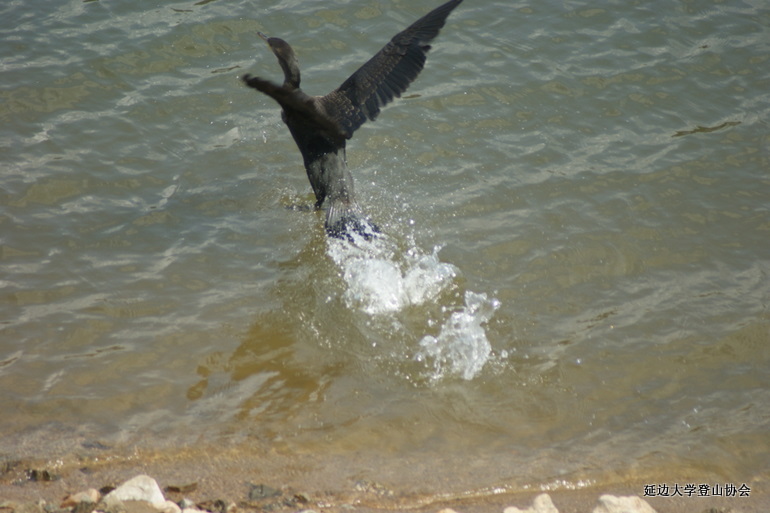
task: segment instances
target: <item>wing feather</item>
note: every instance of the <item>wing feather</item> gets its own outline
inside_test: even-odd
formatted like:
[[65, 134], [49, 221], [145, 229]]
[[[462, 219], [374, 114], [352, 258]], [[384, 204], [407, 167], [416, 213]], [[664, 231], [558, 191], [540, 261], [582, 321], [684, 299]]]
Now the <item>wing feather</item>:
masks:
[[428, 43], [437, 36], [451, 11], [460, 4], [463, 0], [450, 0], [432, 11], [395, 36], [373, 57], [348, 78], [341, 86], [320, 99], [325, 112], [336, 121], [348, 139], [367, 120], [374, 120], [380, 114], [380, 109], [404, 92], [424, 67], [427, 52], [432, 48]]

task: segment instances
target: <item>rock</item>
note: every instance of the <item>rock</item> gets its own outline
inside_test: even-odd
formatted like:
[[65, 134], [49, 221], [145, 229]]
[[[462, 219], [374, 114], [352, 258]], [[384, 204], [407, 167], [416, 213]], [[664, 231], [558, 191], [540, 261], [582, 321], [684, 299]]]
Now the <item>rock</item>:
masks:
[[163, 509], [166, 504], [166, 500], [156, 481], [150, 477], [145, 475], [139, 475], [122, 484], [114, 490], [107, 494], [102, 500], [107, 504], [113, 504], [117, 502], [136, 501], [143, 501], [151, 504], [158, 509]]
[[[158, 511], [154, 505], [145, 501], [128, 501], [124, 502], [118, 501], [118, 505], [116, 511], [112, 513], [158, 513]], [[109, 510], [104, 513], [110, 513]]]
[[100, 495], [105, 496], [115, 489], [116, 487], [110, 485], [106, 485], [99, 489]]
[[164, 505], [158, 508], [161, 513], [181, 513], [181, 509], [179, 505], [174, 502], [170, 500], [166, 500]]
[[593, 513], [657, 513], [647, 502], [638, 497], [634, 496], [619, 497], [610, 495], [602, 495], [598, 501], [598, 505], [594, 508]]
[[183, 498], [179, 503], [180, 508], [183, 510], [189, 510], [198, 509], [194, 507], [196, 506], [195, 502], [188, 498]]
[[126, 513], [126, 507], [123, 502], [116, 499], [111, 499], [108, 501], [103, 500], [98, 503], [97, 508], [100, 513]]
[[355, 483], [354, 487], [356, 491], [370, 493], [382, 496], [394, 496], [395, 493], [381, 484], [376, 482], [365, 480], [360, 480]]
[[536, 497], [533, 502], [533, 506], [526, 510], [522, 510], [515, 507], [511, 507], [505, 508], [504, 513], [559, 513], [548, 494], [541, 494]]
[[60, 476], [51, 472], [46, 469], [28, 469], [26, 472], [28, 480], [34, 482], [45, 482], [56, 481], [60, 479]]
[[249, 492], [248, 497], [250, 501], [255, 501], [260, 500], [265, 498], [276, 497], [282, 495], [281, 491], [264, 484], [250, 484], [250, 488]]
[[195, 482], [186, 484], [182, 485], [170, 485], [165, 487], [164, 491], [167, 495], [169, 493], [176, 494], [187, 494], [196, 491], [199, 483]]
[[91, 488], [91, 489], [66, 496], [61, 503], [59, 507], [66, 508], [70, 508], [78, 506], [81, 502], [94, 503], [99, 501], [100, 493], [95, 489]]
[[441, 510], [437, 513], [457, 513], [456, 511], [450, 508], [446, 508]]
[[237, 506], [234, 502], [230, 501], [226, 502], [225, 500], [221, 499], [215, 499], [217, 500], [205, 501], [196, 505], [196, 507], [206, 512], [217, 513], [232, 513], [237, 511]]
[[[97, 504], [96, 502], [83, 501], [77, 504], [69, 513], [91, 513], [96, 508]], [[69, 510], [64, 510], [67, 511]]]

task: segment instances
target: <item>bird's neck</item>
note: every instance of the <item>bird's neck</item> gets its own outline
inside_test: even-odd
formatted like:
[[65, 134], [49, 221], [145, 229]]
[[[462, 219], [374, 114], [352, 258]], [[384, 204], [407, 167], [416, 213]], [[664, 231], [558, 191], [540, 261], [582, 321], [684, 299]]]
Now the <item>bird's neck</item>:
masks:
[[283, 69], [284, 73], [284, 87], [288, 86], [294, 89], [299, 89], [300, 85], [300, 72], [298, 66], [294, 63], [290, 63], [282, 61], [280, 63]]

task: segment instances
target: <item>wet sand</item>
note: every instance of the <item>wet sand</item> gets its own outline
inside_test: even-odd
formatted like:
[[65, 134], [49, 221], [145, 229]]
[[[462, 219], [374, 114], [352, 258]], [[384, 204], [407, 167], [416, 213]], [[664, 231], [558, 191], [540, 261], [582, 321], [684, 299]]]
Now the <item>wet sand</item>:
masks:
[[[45, 511], [55, 510], [65, 496], [92, 488], [114, 487], [139, 474], [149, 475], [157, 481], [168, 499], [178, 501], [187, 498], [202, 508], [216, 510], [215, 504], [235, 505], [238, 511], [357, 511], [362, 512], [395, 511], [437, 512], [448, 507], [460, 513], [501, 512], [507, 507], [529, 508], [536, 495], [547, 492], [560, 513], [593, 512], [600, 495], [640, 496], [659, 513], [765, 513], [770, 510], [770, 496], [767, 492], [766, 476], [746, 484], [752, 488], [748, 497], [644, 497], [644, 482], [611, 482], [575, 488], [571, 485], [555, 486], [550, 489], [530, 489], [509, 487], [463, 488], [463, 482], [438, 484], [433, 476], [426, 474], [425, 479], [409, 486], [391, 487], [389, 475], [383, 474], [383, 480], [351, 479], [345, 458], [324, 458], [288, 456], [277, 450], [244, 451], [242, 447], [199, 447], [172, 451], [137, 449], [117, 450], [95, 443], [84, 446], [82, 450], [49, 459], [37, 458], [16, 458], [5, 453], [0, 461], [0, 511], [30, 511], [43, 500], [48, 506]], [[265, 485], [281, 493], [262, 499], [249, 497], [254, 485]], [[377, 476], [376, 470], [369, 469], [368, 476]]]

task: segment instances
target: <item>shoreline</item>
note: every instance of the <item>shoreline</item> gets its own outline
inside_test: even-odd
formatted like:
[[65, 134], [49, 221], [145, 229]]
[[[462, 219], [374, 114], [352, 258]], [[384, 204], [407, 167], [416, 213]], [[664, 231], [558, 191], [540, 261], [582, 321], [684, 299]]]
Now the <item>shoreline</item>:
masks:
[[[764, 513], [770, 510], [770, 496], [766, 491], [768, 481], [763, 475], [746, 484], [750, 489], [745, 496], [650, 496], [649, 483], [628, 481], [591, 484], [531, 488], [491, 487], [472, 490], [436, 491], [417, 483], [409, 490], [390, 487], [374, 480], [351, 481], [346, 477], [335, 476], [332, 467], [323, 480], [309, 474], [312, 465], [302, 466], [279, 455], [265, 454], [249, 466], [224, 451], [217, 457], [203, 457], [197, 452], [184, 456], [135, 451], [127, 456], [105, 450], [96, 457], [71, 456], [48, 460], [29, 458], [14, 459], [5, 453], [0, 461], [0, 513], [87, 513], [106, 510], [78, 506], [77, 502], [67, 503], [64, 499], [91, 489], [100, 490], [99, 499], [115, 488], [139, 475], [147, 475], [156, 481], [166, 499], [190, 508], [190, 513], [197, 510], [224, 513], [274, 511], [278, 512], [321, 511], [371, 512], [394, 511], [478, 513], [485, 512], [507, 513], [553, 511], [532, 509], [537, 497], [546, 493], [559, 513], [593, 513], [603, 496], [637, 497], [657, 513]], [[116, 508], [115, 512], [125, 511], [129, 513], [179, 512], [145, 508], [138, 510]], [[683, 489], [687, 482], [669, 483]], [[633, 513], [651, 510], [627, 510]]]

